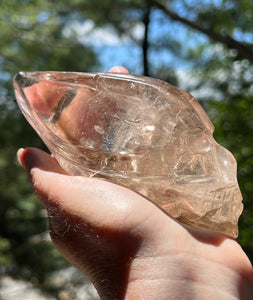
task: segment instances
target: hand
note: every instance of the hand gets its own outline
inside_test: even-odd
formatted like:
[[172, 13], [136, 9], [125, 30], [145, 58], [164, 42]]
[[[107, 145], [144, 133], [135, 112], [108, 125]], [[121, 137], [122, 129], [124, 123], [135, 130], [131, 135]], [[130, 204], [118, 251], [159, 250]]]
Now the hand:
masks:
[[252, 267], [247, 257], [236, 241], [225, 236], [215, 233], [202, 232], [181, 224], [172, 219], [145, 198], [125, 188], [101, 179], [68, 176], [53, 157], [35, 148], [28, 148], [19, 150], [18, 156], [21, 163], [28, 172], [36, 194], [48, 210], [51, 237], [55, 245], [65, 258], [82, 272], [90, 279], [97, 289], [101, 299], [217, 299], [251, 299], [253, 290], [253, 274]]

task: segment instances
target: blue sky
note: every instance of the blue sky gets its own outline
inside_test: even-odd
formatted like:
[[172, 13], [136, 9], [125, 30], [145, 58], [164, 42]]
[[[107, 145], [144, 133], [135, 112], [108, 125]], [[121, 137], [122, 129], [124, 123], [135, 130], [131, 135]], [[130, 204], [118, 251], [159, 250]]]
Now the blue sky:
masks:
[[[140, 46], [144, 32], [144, 27], [142, 23], [138, 23], [132, 28], [131, 33], [137, 41], [137, 43], [133, 42], [128, 36], [119, 37], [112, 27], [107, 26], [97, 29], [92, 21], [88, 20], [82, 23], [74, 22], [66, 27], [64, 34], [67, 35], [74, 33], [79, 36], [79, 39], [83, 44], [93, 46], [101, 62], [101, 67], [95, 71], [106, 71], [116, 65], [122, 65], [129, 68], [130, 72], [138, 74], [142, 74], [143, 70], [142, 63], [142, 51]], [[200, 34], [190, 36], [188, 30], [178, 22], [171, 22], [169, 18], [160, 10], [157, 9], [152, 12], [151, 17], [149, 37], [154, 44], [159, 41], [165, 42], [169, 45], [174, 42], [172, 37], [176, 35], [176, 39], [184, 43], [185, 47], [195, 47], [197, 43], [205, 41], [205, 37]], [[157, 49], [151, 48], [149, 54], [150, 64], [156, 67], [165, 65], [170, 68], [175, 69], [180, 69], [189, 70], [191, 65], [179, 59], [167, 49], [157, 43]]]

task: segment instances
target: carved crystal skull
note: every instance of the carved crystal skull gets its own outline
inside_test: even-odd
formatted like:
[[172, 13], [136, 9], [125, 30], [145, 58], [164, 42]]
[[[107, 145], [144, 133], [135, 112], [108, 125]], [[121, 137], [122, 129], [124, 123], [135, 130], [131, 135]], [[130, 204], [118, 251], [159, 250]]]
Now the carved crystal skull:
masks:
[[155, 79], [127, 74], [101, 73], [34, 72], [17, 74], [14, 80], [14, 85], [18, 103], [24, 115], [46, 144], [61, 165], [69, 174], [105, 178], [113, 182], [127, 187], [143, 195], [155, 203], [173, 218], [197, 228], [224, 233], [236, 238], [238, 234], [237, 222], [242, 210], [242, 199], [236, 176], [236, 162], [231, 153], [216, 142], [213, 137], [214, 127], [203, 109], [191, 95], [167, 83]]

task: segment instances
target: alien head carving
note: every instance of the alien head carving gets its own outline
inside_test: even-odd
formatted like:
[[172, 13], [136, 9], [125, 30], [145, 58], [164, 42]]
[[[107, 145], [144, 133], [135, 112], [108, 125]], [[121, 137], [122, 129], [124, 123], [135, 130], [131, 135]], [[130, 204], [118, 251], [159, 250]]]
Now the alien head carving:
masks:
[[238, 237], [237, 221], [242, 211], [241, 195], [236, 178], [236, 162], [232, 154], [217, 143], [213, 137], [214, 127], [205, 112], [194, 98], [189, 94], [160, 80], [126, 74], [98, 73], [35, 72], [17, 74], [14, 80], [14, 85], [18, 103], [24, 115], [46, 144], [64, 169], [73, 175], [91, 176], [106, 178], [115, 183], [123, 185], [145, 196], [155, 203], [173, 218], [197, 228], [221, 232], [233, 237]]

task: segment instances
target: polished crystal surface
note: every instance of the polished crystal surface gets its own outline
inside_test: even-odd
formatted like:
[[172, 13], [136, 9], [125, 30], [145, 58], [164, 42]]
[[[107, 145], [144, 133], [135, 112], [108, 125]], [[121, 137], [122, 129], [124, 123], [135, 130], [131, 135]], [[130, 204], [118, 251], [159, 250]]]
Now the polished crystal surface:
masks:
[[194, 98], [189, 94], [160, 80], [128, 74], [104, 73], [34, 72], [30, 73], [21, 72], [14, 77], [14, 84], [17, 101], [24, 115], [46, 144], [61, 165], [69, 174], [105, 178], [113, 182], [127, 187], [143, 195], [155, 203], [173, 218], [197, 228], [224, 233], [235, 238], [238, 234], [238, 219], [242, 211], [242, 199], [236, 176], [236, 162], [231, 153], [216, 142], [213, 137], [214, 127], [205, 112]]

